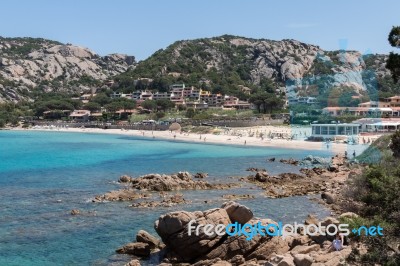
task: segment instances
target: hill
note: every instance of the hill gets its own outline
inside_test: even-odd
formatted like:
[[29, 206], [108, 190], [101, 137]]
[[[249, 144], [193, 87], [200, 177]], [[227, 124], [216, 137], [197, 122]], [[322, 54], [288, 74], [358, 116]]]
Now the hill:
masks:
[[[286, 93], [290, 96], [317, 96], [320, 102], [326, 102], [328, 98], [332, 98], [332, 88], [341, 88], [350, 90], [352, 95], [359, 95], [366, 99], [375, 99], [379, 96], [387, 96], [400, 93], [400, 84], [395, 85], [385, 67], [386, 55], [363, 55], [356, 51], [325, 51], [319, 47], [294, 40], [286, 40], [276, 41], [264, 39], [255, 39], [226, 35], [219, 37], [177, 41], [166, 48], [156, 52], [148, 58], [137, 63], [133, 56], [115, 54], [101, 56], [86, 48], [44, 39], [32, 38], [0, 38], [0, 102], [9, 101], [32, 100], [37, 95], [49, 92], [81, 93], [102, 87], [105, 80], [114, 79], [113, 90], [131, 92], [135, 90], [148, 89], [166, 91], [172, 83], [182, 82], [217, 93], [232, 94], [246, 100], [249, 96], [244, 91], [243, 87], [249, 87], [251, 94], [260, 91]], [[141, 78], [154, 80], [150, 83], [136, 81]]]
[[120, 54], [113, 54], [106, 56], [100, 56], [89, 49], [69, 44], [64, 44], [54, 41], [37, 38], [6, 38], [0, 37], [0, 102], [5, 101], [17, 101], [31, 98], [33, 93], [52, 92], [73, 92], [88, 91], [99, 86], [101, 82], [111, 77], [124, 72], [136, 64], [134, 57]]
[[389, 94], [400, 92], [400, 85], [394, 85], [385, 66], [386, 55], [363, 55], [356, 51], [325, 51], [318, 46], [307, 44], [294, 40], [275, 41], [263, 39], [253, 39], [228, 35], [217, 37], [192, 40], [177, 41], [163, 50], [159, 50], [147, 59], [138, 63], [137, 67], [115, 77], [119, 89], [132, 90], [138, 85], [133, 82], [139, 78], [151, 78], [155, 81], [148, 87], [160, 90], [166, 90], [169, 84], [176, 82], [184, 82], [188, 84], [209, 89], [215, 92], [230, 93], [243, 98], [240, 85], [250, 87], [254, 92], [259, 89], [273, 91], [286, 88], [289, 96], [302, 95], [326, 97], [330, 89], [336, 87], [349, 87], [358, 94], [367, 94], [377, 98], [377, 91], [385, 92]]

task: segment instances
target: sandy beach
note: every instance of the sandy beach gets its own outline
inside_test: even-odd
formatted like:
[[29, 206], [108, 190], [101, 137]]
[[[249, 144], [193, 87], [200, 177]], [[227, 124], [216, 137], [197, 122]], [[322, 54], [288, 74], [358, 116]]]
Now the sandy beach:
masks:
[[342, 154], [347, 150], [350, 154], [356, 151], [358, 155], [369, 146], [367, 145], [350, 145], [342, 143], [309, 142], [302, 139], [286, 140], [288, 139], [274, 138], [273, 139], [256, 137], [258, 132], [271, 132], [287, 134], [307, 134], [302, 128], [296, 128], [277, 126], [266, 126], [262, 127], [242, 128], [231, 128], [230, 132], [226, 132], [219, 134], [208, 134], [190, 133], [170, 131], [146, 131], [136, 130], [114, 129], [84, 128], [71, 128], [49, 127], [41, 127], [25, 129], [19, 128], [14, 128], [11, 130], [26, 130], [41, 131], [64, 132], [90, 133], [95, 134], [116, 134], [128, 136], [136, 136], [173, 141], [181, 141], [197, 143], [210, 143], [214, 144], [251, 146], [262, 147], [270, 147], [309, 150], [329, 150], [336, 154]]

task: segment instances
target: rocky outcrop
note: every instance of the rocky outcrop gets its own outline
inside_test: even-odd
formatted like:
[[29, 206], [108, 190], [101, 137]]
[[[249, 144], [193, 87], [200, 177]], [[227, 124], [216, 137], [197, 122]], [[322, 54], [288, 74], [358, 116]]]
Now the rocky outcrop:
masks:
[[[318, 167], [300, 169], [300, 174], [288, 173], [284, 173], [274, 176], [275, 175], [270, 175], [265, 171], [257, 173], [241, 180], [251, 182], [264, 189], [267, 196], [272, 198], [289, 197], [287, 196], [317, 194], [322, 193], [321, 197], [326, 203], [331, 204], [335, 203], [339, 197], [337, 196], [342, 190], [349, 176], [360, 171], [360, 169], [356, 167], [349, 168], [346, 158], [337, 155], [328, 160], [314, 157], [306, 157], [306, 161], [315, 162], [318, 164], [329, 161], [329, 164], [323, 164]], [[298, 161], [293, 159], [280, 159], [281, 162], [292, 164], [298, 164]], [[340, 200], [344, 199], [342, 196]]]
[[189, 231], [188, 225], [191, 220], [195, 221], [194, 225], [204, 225], [209, 224], [216, 225], [221, 224], [225, 226], [232, 222], [231, 221], [225, 209], [220, 208], [218, 209], [212, 209], [204, 212], [198, 211], [193, 213], [184, 211], [178, 212], [173, 212], [162, 216], [156, 221], [154, 226], [156, 231], [163, 241], [172, 252], [169, 256], [176, 257], [177, 260], [190, 261], [206, 254], [211, 250], [218, 246], [220, 241], [222, 240], [222, 236], [214, 235], [208, 236], [202, 230], [198, 236], [195, 231]]
[[330, 164], [331, 160], [330, 158], [324, 158], [316, 156], [308, 155], [299, 162], [299, 166], [300, 165], [304, 167], [326, 167]]
[[[228, 235], [224, 229], [222, 234], [205, 233], [212, 228], [224, 228], [229, 224], [236, 224], [240, 225], [249, 224], [254, 225], [258, 223], [265, 225], [272, 224], [279, 226], [276, 222], [269, 219], [254, 218], [251, 210], [244, 206], [234, 202], [226, 202], [219, 208], [202, 211], [189, 212], [183, 211], [172, 212], [161, 216], [154, 224], [155, 229], [166, 246], [162, 265], [172, 265], [176, 263], [189, 263], [193, 265], [290, 265], [296, 266], [301, 265], [307, 266], [314, 265], [340, 265], [350, 254], [352, 248], [346, 247], [339, 251], [332, 252], [331, 247], [332, 237], [323, 235], [308, 235], [303, 232], [284, 237], [255, 234], [250, 239], [245, 235]], [[322, 226], [340, 223], [334, 217], [329, 217], [321, 221]], [[304, 224], [319, 223], [316, 217], [309, 216]], [[158, 244], [155, 240], [151, 240], [154, 247]], [[132, 243], [126, 249], [131, 250]]]
[[163, 196], [162, 200], [160, 201], [142, 201], [132, 204], [131, 207], [138, 208], [145, 208], [164, 207], [170, 207], [174, 206], [178, 204], [183, 204], [190, 203], [190, 201], [186, 201], [181, 194], [174, 194], [176, 195], [168, 196]]
[[335, 203], [336, 199], [334, 195], [331, 193], [327, 192], [323, 192], [321, 195], [321, 197], [327, 204], [331, 204]]
[[[370, 55], [373, 60], [366, 60], [361, 53], [354, 51], [324, 51], [320, 47], [293, 40], [285, 40], [277, 41], [262, 39], [250, 39], [241, 37], [224, 35], [219, 37], [191, 40], [178, 41], [148, 58], [138, 63], [138, 69], [154, 73], [152, 78], [163, 75], [170, 75], [176, 77], [199, 71], [196, 75], [211, 86], [221, 85], [213, 83], [210, 74], [215, 72], [225, 76], [230, 76], [229, 70], [240, 74], [240, 79], [244, 82], [258, 85], [263, 80], [268, 79], [288, 84], [280, 90], [286, 90], [288, 96], [297, 96], [302, 90], [308, 92], [308, 88], [317, 84], [327, 89], [344, 86], [353, 88], [358, 92], [377, 85], [375, 76], [383, 77], [391, 74], [385, 67], [386, 55]], [[137, 77], [142, 72], [135, 72], [136, 63], [133, 56], [115, 54], [100, 56], [89, 49], [70, 44], [65, 44], [48, 40], [28, 38], [0, 38], [0, 102], [6, 100], [18, 101], [26, 98], [26, 93], [36, 87], [40, 88], [45, 92], [60, 90], [78, 92], [84, 90], [89, 90], [95, 86], [83, 81], [88, 77], [101, 82], [119, 74], [132, 73], [132, 77]], [[367, 69], [375, 75], [363, 75]], [[193, 70], [193, 62], [198, 66]]]
[[123, 266], [141, 266], [140, 261], [136, 259], [135, 259], [133, 260], [132, 260]]
[[193, 180], [192, 175], [187, 172], [178, 172], [180, 173], [169, 175], [151, 174], [142, 176], [137, 178], [132, 178], [130, 183], [132, 188], [138, 190], [161, 191], [189, 190], [202, 189], [221, 189], [233, 186], [233, 184], [211, 184], [207, 182], [203, 181], [197, 181]]
[[149, 244], [146, 243], [136, 242], [135, 243], [131, 243], [127, 244], [120, 248], [116, 250], [117, 253], [122, 254], [126, 254], [138, 256], [142, 257], [146, 257], [150, 256], [150, 252], [151, 250]]
[[202, 179], [208, 177], [208, 173], [199, 172], [201, 173], [196, 173], [194, 176], [194, 178], [198, 178]]
[[299, 163], [299, 161], [292, 158], [288, 159], [280, 159], [280, 162], [285, 164], [298, 165]]
[[149, 257], [151, 253], [155, 253], [166, 246], [162, 243], [155, 237], [146, 231], [142, 230], [141, 230], [137, 233], [136, 238], [136, 242], [132, 242], [125, 245], [117, 249], [116, 252], [120, 254], [126, 254], [133, 255], [141, 257]]
[[256, 197], [254, 195], [246, 194], [226, 194], [222, 196], [224, 198], [222, 199], [231, 200], [236, 200], [241, 199], [239, 200], [248, 199], [252, 199]]
[[169, 197], [163, 193], [171, 191], [190, 190], [224, 189], [227, 189], [240, 186], [238, 184], [230, 183], [213, 184], [202, 180], [194, 180], [191, 174], [187, 172], [181, 172], [171, 175], [149, 174], [135, 178], [125, 175], [121, 176], [118, 182], [124, 186], [124, 188], [119, 190], [109, 192], [103, 195], [96, 196], [93, 200], [93, 202], [113, 201], [131, 201], [141, 199], [147, 199], [152, 197], [155, 192], [159, 193], [161, 200], [159, 201], [143, 201], [133, 204], [132, 207], [155, 207], [162, 206], [166, 207], [187, 202], [182, 196], [177, 194]]
[[249, 221], [253, 218], [253, 214], [251, 210], [245, 206], [232, 201], [228, 201], [230, 202], [226, 202], [220, 207], [224, 209], [225, 209], [229, 217], [232, 222], [236, 222], [240, 224], [244, 224]]
[[136, 190], [127, 188], [123, 189], [109, 192], [103, 195], [97, 196], [91, 201], [95, 202], [114, 201], [130, 201], [138, 199], [143, 199], [150, 198], [152, 194], [140, 192]]
[[99, 82], [99, 84], [115, 75], [125, 72], [130, 68], [134, 68], [136, 64], [134, 57], [120, 54], [113, 54], [105, 56], [101, 56], [86, 48], [70, 44], [63, 44], [49, 40], [29, 38], [0, 38], [0, 83], [3, 87], [0, 91], [0, 102], [7, 100], [16, 101], [25, 99], [28, 92], [37, 87], [41, 87], [45, 92], [56, 91], [72, 91], [76, 92], [85, 91], [89, 92], [98, 86], [84, 80], [91, 79]]
[[136, 237], [136, 241], [139, 242], [148, 244], [151, 249], [160, 248], [164, 247], [163, 246], [163, 244], [155, 237], [146, 231], [142, 230], [141, 230], [137, 233]]

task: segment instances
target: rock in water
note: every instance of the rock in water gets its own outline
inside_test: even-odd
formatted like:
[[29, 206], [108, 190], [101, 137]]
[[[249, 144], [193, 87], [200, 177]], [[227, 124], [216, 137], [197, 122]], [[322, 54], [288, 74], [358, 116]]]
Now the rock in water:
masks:
[[150, 247], [150, 249], [154, 249], [155, 248], [160, 247], [161, 243], [158, 239], [146, 231], [142, 230], [141, 230], [137, 233], [136, 237], [136, 241], [139, 242], [148, 244]]
[[336, 199], [334, 195], [331, 193], [327, 192], [323, 192], [321, 195], [321, 197], [327, 204], [331, 204], [335, 203]]
[[140, 260], [135, 259], [133, 260], [132, 260], [128, 263], [123, 266], [141, 266], [140, 262], [138, 261]]
[[253, 218], [253, 214], [252, 212], [249, 208], [245, 206], [232, 201], [230, 201], [225, 203], [220, 207], [224, 209], [225, 209], [229, 217], [232, 222], [237, 222], [240, 224], [244, 224], [251, 220]]
[[145, 243], [137, 242], [135, 243], [129, 243], [122, 247], [116, 250], [117, 253], [122, 254], [127, 254], [134, 255], [142, 257], [148, 257], [150, 254], [151, 249], [150, 248], [149, 244]]
[[80, 210], [76, 209], [72, 209], [74, 210], [71, 210], [70, 214], [72, 215], [76, 215], [80, 214]]
[[194, 178], [197, 178], [202, 179], [207, 177], [209, 175], [206, 173], [200, 172], [202, 173], [196, 173], [194, 176]]
[[126, 175], [122, 175], [119, 180], [121, 183], [126, 183], [131, 181], [131, 177]]

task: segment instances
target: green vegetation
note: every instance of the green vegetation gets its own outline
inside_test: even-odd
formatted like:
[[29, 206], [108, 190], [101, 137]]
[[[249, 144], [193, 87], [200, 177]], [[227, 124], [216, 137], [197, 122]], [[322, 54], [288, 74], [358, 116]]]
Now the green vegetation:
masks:
[[67, 110], [72, 111], [75, 109], [79, 109], [82, 105], [81, 101], [77, 100], [72, 100], [70, 95], [66, 94], [58, 93], [43, 93], [39, 98], [35, 100], [34, 104], [31, 106], [35, 115], [38, 116], [43, 116], [44, 111], [51, 111], [60, 110], [58, 111]]
[[[393, 251], [397, 248], [392, 243], [398, 243], [400, 235], [400, 198], [398, 193], [400, 189], [400, 161], [387, 149], [390, 142], [397, 143], [400, 133], [397, 132], [391, 136], [382, 137], [378, 140], [357, 159], [367, 162], [375, 162], [366, 168], [362, 175], [351, 180], [349, 194], [352, 199], [360, 203], [359, 213], [362, 217], [357, 223], [365, 225], [371, 224], [380, 225], [384, 228], [384, 236], [371, 238], [369, 237], [360, 237], [360, 240], [364, 242], [368, 248], [368, 253], [360, 257], [360, 262], [372, 264], [377, 263], [384, 265], [400, 265], [400, 255]], [[357, 256], [353, 256], [352, 259], [357, 261]]]
[[[120, 90], [136, 90], [149, 88], [163, 92], [168, 90], [168, 86], [175, 83], [184, 83], [189, 86], [194, 86], [217, 93], [232, 95], [244, 100], [249, 97], [240, 90], [239, 85], [243, 85], [255, 90], [260, 89], [264, 91], [272, 92], [269, 87], [268, 89], [262, 84], [256, 86], [253, 83], [250, 72], [253, 67], [252, 59], [247, 56], [249, 47], [245, 45], [235, 46], [226, 41], [235, 37], [226, 35], [224, 36], [208, 39], [200, 39], [189, 41], [182, 41], [176, 42], [168, 47], [164, 50], [159, 50], [147, 59], [141, 62], [135, 69], [119, 75], [114, 78], [117, 83]], [[215, 59], [216, 54], [224, 60], [216, 67], [211, 67], [207, 66], [207, 62]], [[154, 79], [151, 85], [140, 82], [134, 83], [134, 80], [145, 77]], [[274, 88], [278, 85], [270, 79], [267, 83], [273, 84]]]
[[263, 112], [264, 114], [268, 112], [268, 113], [272, 113], [272, 111], [278, 109], [278, 110], [282, 109], [283, 105], [284, 104], [282, 99], [278, 98], [274, 93], [263, 92], [259, 92], [250, 96], [249, 102], [255, 104], [259, 113]]
[[400, 131], [396, 131], [398, 132], [394, 133], [391, 139], [390, 145], [389, 146], [393, 153], [393, 156], [397, 158], [400, 158]]
[[20, 57], [24, 57], [26, 56], [33, 51], [42, 48], [43, 44], [62, 44], [56, 41], [53, 41], [40, 38], [27, 38], [29, 37], [21, 38], [4, 38], [0, 37], [0, 41], [6, 41], [10, 42], [14, 44], [9, 48], [3, 48], [2, 52], [6, 52], [9, 56]]
[[18, 104], [12, 103], [6, 103], [0, 104], [0, 128], [4, 127], [8, 124], [14, 126], [18, 125], [21, 117], [23, 117], [32, 113], [28, 106], [28, 103], [23, 102], [22, 104], [22, 102]]
[[[386, 68], [390, 70], [392, 74], [393, 79], [396, 84], [400, 77], [400, 54], [395, 53], [391, 52], [387, 61]], [[389, 34], [388, 40], [392, 47], [400, 48], [400, 28], [399, 26], [397, 27], [393, 27], [390, 33]]]

